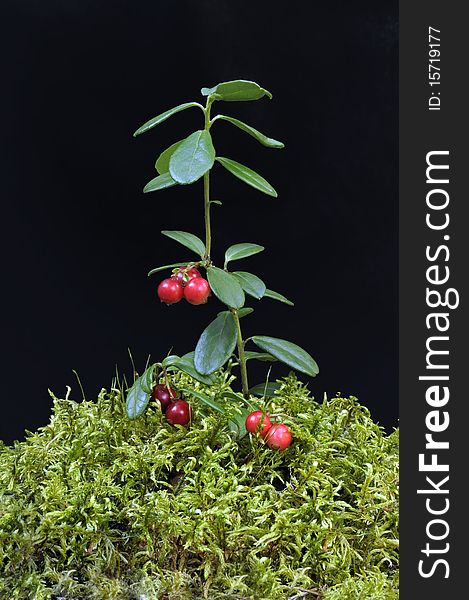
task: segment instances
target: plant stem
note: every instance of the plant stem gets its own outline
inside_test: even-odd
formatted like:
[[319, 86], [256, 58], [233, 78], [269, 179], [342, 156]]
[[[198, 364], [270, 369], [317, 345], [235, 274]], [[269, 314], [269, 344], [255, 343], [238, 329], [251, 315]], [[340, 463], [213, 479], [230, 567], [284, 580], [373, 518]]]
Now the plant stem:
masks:
[[244, 345], [241, 331], [239, 315], [237, 310], [231, 309], [232, 314], [237, 328], [237, 343], [239, 364], [241, 373], [242, 385], [242, 391], [243, 395], [247, 400], [249, 397], [249, 386], [248, 381], [246, 361], [244, 349]]
[[[211, 245], [211, 232], [210, 209], [210, 171], [207, 171], [204, 175], [204, 208], [205, 230], [205, 247], [206, 245], [205, 259], [210, 261]], [[210, 120], [210, 111], [213, 100], [209, 95], [204, 111], [205, 117], [204, 130], [209, 131], [211, 123]]]
[[209, 171], [204, 174], [204, 206], [205, 228], [205, 248], [206, 246], [205, 259], [210, 261], [211, 243], [211, 233], [210, 210], [210, 177]]

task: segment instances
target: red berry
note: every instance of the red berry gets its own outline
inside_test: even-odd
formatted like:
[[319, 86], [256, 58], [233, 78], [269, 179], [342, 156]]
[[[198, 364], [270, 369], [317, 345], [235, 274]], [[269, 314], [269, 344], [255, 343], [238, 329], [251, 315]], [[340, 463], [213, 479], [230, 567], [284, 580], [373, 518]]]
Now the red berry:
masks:
[[185, 298], [190, 304], [194, 305], [198, 305], [206, 303], [211, 291], [209, 284], [207, 280], [201, 277], [196, 277], [189, 282], [185, 287], [183, 293]]
[[248, 432], [253, 434], [258, 432], [263, 437], [265, 436], [272, 426], [272, 424], [268, 416], [262, 411], [258, 410], [251, 413], [246, 417], [245, 425]]
[[192, 411], [190, 405], [184, 400], [177, 400], [174, 402], [172, 402], [166, 411], [165, 416], [168, 422], [172, 425], [180, 424], [181, 425], [187, 425], [190, 420], [192, 415]]
[[287, 426], [283, 424], [273, 424], [265, 438], [266, 442], [269, 447], [273, 449], [284, 450], [289, 447], [292, 441], [292, 436]]
[[189, 268], [186, 266], [181, 266], [178, 271], [171, 276], [172, 279], [175, 279], [180, 282], [183, 287], [191, 280], [198, 277], [202, 276], [196, 267]]
[[159, 284], [157, 292], [159, 297], [161, 301], [169, 305], [179, 302], [182, 298], [184, 293], [183, 286], [176, 279], [166, 278]]
[[163, 384], [159, 384], [154, 387], [152, 394], [152, 398], [159, 400], [161, 407], [162, 412], [165, 413], [169, 405], [175, 400], [177, 400], [177, 393], [172, 389]]

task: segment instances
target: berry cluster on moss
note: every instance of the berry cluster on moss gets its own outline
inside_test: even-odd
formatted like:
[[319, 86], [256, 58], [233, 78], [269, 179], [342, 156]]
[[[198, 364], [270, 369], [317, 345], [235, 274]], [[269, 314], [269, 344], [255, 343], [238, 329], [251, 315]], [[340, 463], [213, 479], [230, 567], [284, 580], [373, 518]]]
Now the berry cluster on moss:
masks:
[[[287, 421], [295, 440], [284, 452], [265, 452], [255, 435], [236, 439], [221, 418], [194, 397], [195, 416], [190, 427], [170, 426], [155, 400], [142, 418], [132, 421], [127, 418], [122, 390], [116, 385], [100, 394], [96, 402], [55, 398], [51, 422], [13, 447], [0, 446], [0, 597], [18, 600], [27, 598], [176, 600], [196, 598], [254, 600], [310, 598], [392, 600], [397, 599], [398, 456], [396, 431], [388, 437], [372, 420], [367, 410], [353, 398], [336, 397], [317, 404], [304, 386], [290, 374], [268, 406], [269, 413], [292, 416]], [[221, 373], [216, 384], [208, 387], [179, 372], [174, 376], [177, 389], [191, 388], [211, 395], [230, 386], [231, 378]]]

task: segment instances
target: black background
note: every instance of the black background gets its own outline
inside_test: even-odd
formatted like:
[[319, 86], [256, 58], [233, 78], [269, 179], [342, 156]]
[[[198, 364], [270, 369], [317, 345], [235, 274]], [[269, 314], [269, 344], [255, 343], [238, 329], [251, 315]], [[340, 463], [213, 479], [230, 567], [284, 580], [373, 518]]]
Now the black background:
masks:
[[[153, 161], [166, 146], [201, 127], [202, 114], [196, 109], [184, 111], [140, 138], [132, 139], [132, 132], [147, 119], [178, 103], [200, 99], [199, 88], [234, 78], [254, 79], [271, 91], [275, 99], [246, 103], [216, 103], [215, 111], [233, 115], [287, 144], [285, 150], [269, 150], [227, 123], [217, 123], [212, 132], [218, 153], [242, 162], [264, 175], [278, 191], [278, 199], [269, 198], [243, 184], [218, 166], [213, 171], [213, 197], [224, 201], [213, 209], [214, 259], [219, 262], [227, 245], [244, 241], [264, 244], [267, 251], [237, 265], [258, 274], [273, 288], [296, 301], [294, 309], [266, 299], [244, 323], [246, 332], [287, 338], [310, 350], [322, 370], [310, 386], [317, 398], [338, 392], [357, 395], [383, 426], [397, 426], [397, 266], [398, 170], [397, 1], [366, 2], [290, 3], [209, 1], [20, 2], [3, 1], [1, 34], [2, 196], [2, 404], [0, 438], [9, 441], [48, 421], [51, 403], [46, 388], [62, 396], [68, 383], [73, 389], [72, 398], [81, 397], [72, 369], [78, 371], [89, 399], [111, 382], [116, 367], [130, 374], [129, 346], [139, 369], [149, 355], [160, 360], [172, 347], [179, 355], [193, 349], [201, 331], [220, 307], [215, 299], [200, 308], [182, 303], [168, 309], [157, 301], [155, 288], [160, 278], [146, 279], [148, 269], [191, 256], [181, 246], [159, 234], [160, 229], [181, 229], [203, 236], [202, 183], [142, 195], [143, 185], [154, 176]], [[262, 380], [265, 364], [251, 371], [251, 384]]]

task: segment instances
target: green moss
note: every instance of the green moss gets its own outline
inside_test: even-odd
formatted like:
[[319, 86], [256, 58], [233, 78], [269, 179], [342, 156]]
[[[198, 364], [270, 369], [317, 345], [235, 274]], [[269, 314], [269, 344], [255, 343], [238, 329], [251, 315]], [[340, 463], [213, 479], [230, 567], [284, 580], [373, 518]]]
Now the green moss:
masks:
[[[371, 419], [368, 411], [353, 398], [335, 398], [318, 404], [291, 374], [269, 408], [271, 412], [291, 415], [281, 419], [291, 427], [295, 443], [284, 453], [267, 450], [258, 439], [247, 436], [236, 442], [222, 418], [194, 400], [195, 416], [191, 428], [169, 427], [154, 404], [140, 420], [128, 421], [121, 390], [102, 391], [96, 402], [55, 399], [51, 423], [12, 448], [0, 445], [0, 598], [41, 600], [62, 596], [68, 599], [160, 599], [225, 598], [257, 600], [322, 597], [326, 600], [369, 599], [389, 600], [397, 598], [397, 431], [388, 437]], [[175, 387], [195, 387], [209, 394], [215, 392], [179, 373], [173, 377]], [[230, 384], [226, 376], [218, 382], [218, 390]]]

